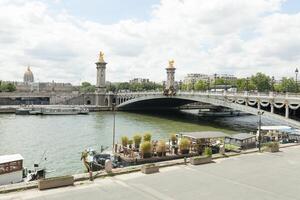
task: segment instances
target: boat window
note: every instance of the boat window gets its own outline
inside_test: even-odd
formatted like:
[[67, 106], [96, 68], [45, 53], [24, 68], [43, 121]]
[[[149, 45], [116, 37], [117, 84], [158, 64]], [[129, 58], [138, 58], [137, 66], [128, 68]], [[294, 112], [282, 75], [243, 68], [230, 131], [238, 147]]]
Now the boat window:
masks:
[[12, 172], [22, 170], [22, 161], [11, 161], [13, 162], [4, 163], [0, 164], [0, 174], [3, 174]]

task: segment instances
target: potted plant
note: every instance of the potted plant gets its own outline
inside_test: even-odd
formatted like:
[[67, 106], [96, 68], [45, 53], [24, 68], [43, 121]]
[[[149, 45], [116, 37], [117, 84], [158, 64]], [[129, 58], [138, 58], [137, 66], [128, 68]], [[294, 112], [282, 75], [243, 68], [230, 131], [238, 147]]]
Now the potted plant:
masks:
[[145, 174], [149, 174], [159, 172], [159, 167], [152, 163], [153, 164], [144, 164], [141, 168], [141, 172]]
[[177, 138], [175, 134], [172, 134], [171, 137], [172, 145], [175, 145], [177, 142]]
[[133, 140], [131, 138], [129, 141], [128, 139], [128, 144], [130, 149], [132, 149]]
[[209, 147], [205, 147], [204, 151], [204, 155], [207, 157], [211, 157], [212, 155], [212, 149]]
[[271, 153], [275, 152], [279, 152], [279, 143], [277, 142], [269, 142], [265, 144], [264, 145], [264, 151], [273, 152]]
[[157, 154], [159, 157], [166, 156], [166, 144], [164, 140], [159, 140], [161, 141], [158, 141], [156, 149]]
[[121, 142], [123, 147], [127, 147], [128, 141], [128, 137], [126, 136], [122, 136], [121, 138]]
[[144, 141], [146, 142], [141, 143], [140, 148], [141, 153], [143, 158], [150, 158], [152, 155], [152, 146], [150, 142], [148, 141]]
[[151, 142], [151, 137], [153, 136], [149, 133], [145, 133], [143, 137], [144, 142], [147, 142], [145, 141]]
[[137, 149], [138, 150], [140, 146], [140, 144], [142, 140], [142, 139], [141, 135], [137, 135], [139, 134], [135, 135], [134, 134], [133, 139], [135, 147], [135, 149]]
[[180, 145], [179, 146], [181, 154], [189, 154], [190, 142], [187, 138], [182, 138], [180, 142]]

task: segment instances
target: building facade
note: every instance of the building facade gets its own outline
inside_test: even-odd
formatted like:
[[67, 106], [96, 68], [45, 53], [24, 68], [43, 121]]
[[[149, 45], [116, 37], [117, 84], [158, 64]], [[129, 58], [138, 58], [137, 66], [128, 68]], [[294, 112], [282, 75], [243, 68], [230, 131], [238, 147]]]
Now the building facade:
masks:
[[130, 79], [129, 83], [140, 83], [138, 84], [149, 83], [150, 82], [149, 79], [143, 78], [135, 78], [131, 80]]

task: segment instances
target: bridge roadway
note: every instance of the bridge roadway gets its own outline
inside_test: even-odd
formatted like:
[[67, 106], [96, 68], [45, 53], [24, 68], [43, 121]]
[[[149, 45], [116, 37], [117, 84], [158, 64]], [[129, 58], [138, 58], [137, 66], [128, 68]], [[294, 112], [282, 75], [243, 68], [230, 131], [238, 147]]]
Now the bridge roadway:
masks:
[[[198, 102], [206, 103], [212, 105], [225, 107], [256, 115], [263, 107], [271, 110], [264, 112], [264, 116], [277, 120], [283, 121], [292, 126], [300, 128], [300, 122], [289, 118], [290, 111], [299, 109], [300, 105], [300, 96], [296, 94], [255, 93], [246, 93], [248, 92], [240, 93], [218, 92], [179, 92], [174, 96], [165, 96], [160, 92], [147, 92], [125, 93], [118, 93], [116, 97], [117, 108], [121, 110], [153, 109], [168, 108], [175, 108], [189, 103]], [[275, 108], [280, 109], [285, 109], [285, 116], [282, 116], [274, 112]]]

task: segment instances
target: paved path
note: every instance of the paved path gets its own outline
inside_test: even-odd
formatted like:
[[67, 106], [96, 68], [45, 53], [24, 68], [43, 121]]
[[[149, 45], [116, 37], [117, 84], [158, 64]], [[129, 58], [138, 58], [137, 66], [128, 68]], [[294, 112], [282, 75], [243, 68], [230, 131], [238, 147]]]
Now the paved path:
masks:
[[237, 199], [246, 200], [275, 200], [279, 199], [284, 200], [300, 200], [300, 146], [282, 149], [280, 153], [258, 153], [217, 160], [215, 163], [198, 166], [178, 166], [163, 168], [160, 173], [149, 175], [145, 175], [141, 173], [136, 173], [121, 175], [114, 177], [96, 180], [92, 183], [87, 181], [73, 187], [62, 188], [43, 191], [39, 191], [36, 189], [22, 192], [18, 192], [1, 195], [0, 199], [37, 199], [48, 200], [52, 199], [56, 200], [61, 199], [84, 200], [91, 199], [114, 199], [135, 200], [162, 199], [166, 200], [171, 199], [188, 199], [233, 200]]

